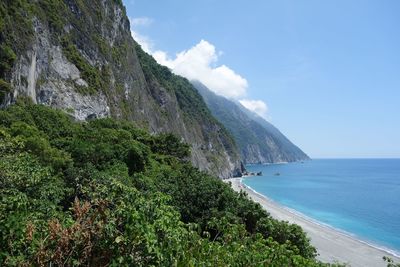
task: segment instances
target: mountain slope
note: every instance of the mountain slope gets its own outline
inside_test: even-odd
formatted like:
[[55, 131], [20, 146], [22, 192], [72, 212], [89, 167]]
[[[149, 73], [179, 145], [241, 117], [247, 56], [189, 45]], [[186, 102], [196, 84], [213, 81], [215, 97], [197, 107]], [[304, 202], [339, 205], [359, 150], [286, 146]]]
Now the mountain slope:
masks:
[[172, 132], [191, 145], [191, 160], [195, 166], [221, 177], [227, 177], [240, 174], [239, 154], [232, 138], [222, 125], [212, 116], [198, 93], [186, 79], [172, 74], [168, 69], [159, 65], [137, 45], [131, 36], [129, 22], [121, 0], [47, 0], [39, 1], [16, 0], [0, 2], [0, 106], [6, 106], [15, 102], [18, 97], [27, 96], [35, 103], [47, 105], [66, 111], [78, 120], [84, 120], [111, 116], [128, 120], [148, 129], [153, 133]]
[[257, 163], [267, 163], [290, 162], [310, 159], [307, 155], [291, 142], [275, 127], [255, 114], [249, 111], [242, 106], [212, 92], [200, 82], [195, 81], [193, 83], [205, 101], [214, 116], [225, 125], [225, 126], [233, 135], [241, 153], [242, 161], [248, 164]]
[[186, 162], [188, 146], [169, 134], [151, 135], [127, 122], [110, 118], [90, 120], [86, 123], [79, 123], [63, 112], [41, 105], [19, 102], [0, 112], [0, 266], [226, 266], [327, 266], [315, 260], [316, 252], [306, 235], [299, 226], [274, 219], [259, 205], [250, 200], [247, 195], [234, 192], [229, 185], [196, 169]]

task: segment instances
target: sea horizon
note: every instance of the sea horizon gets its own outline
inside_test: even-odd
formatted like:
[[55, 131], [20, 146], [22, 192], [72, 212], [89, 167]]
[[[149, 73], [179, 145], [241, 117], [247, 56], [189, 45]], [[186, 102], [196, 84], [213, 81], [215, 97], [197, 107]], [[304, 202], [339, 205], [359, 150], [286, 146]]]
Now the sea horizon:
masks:
[[[246, 177], [242, 179], [243, 183], [253, 191], [271, 200], [289, 211], [315, 223], [329, 227], [343, 234], [360, 241], [372, 247], [380, 249], [398, 257], [400, 256], [400, 239], [396, 232], [400, 230], [400, 213], [394, 209], [388, 214], [395, 213], [394, 216], [383, 217], [378, 213], [377, 218], [368, 218], [368, 215], [360, 211], [357, 216], [348, 216], [356, 206], [352, 205], [345, 205], [346, 212], [340, 212], [340, 205], [343, 205], [343, 200], [338, 201], [342, 203], [335, 203], [335, 191], [330, 189], [331, 197], [320, 198], [324, 195], [315, 195], [316, 201], [325, 201], [336, 207], [332, 210], [326, 208], [316, 207], [313, 203], [309, 203], [310, 199], [302, 199], [293, 195], [295, 188], [300, 186], [302, 191], [312, 195], [318, 183], [318, 175], [322, 179], [321, 183], [334, 182], [337, 190], [337, 181], [327, 180], [323, 177], [329, 176], [335, 180], [334, 176], [328, 172], [322, 171], [319, 175], [315, 170], [310, 172], [310, 163], [315, 161], [337, 163], [332, 161], [400, 161], [399, 158], [312, 158], [314, 159], [289, 163], [257, 164], [246, 165], [249, 171], [255, 172], [262, 171], [264, 175], [258, 176]], [[400, 168], [395, 171], [398, 178], [392, 179], [394, 190], [400, 194]], [[359, 206], [359, 210], [370, 210], [374, 214], [376, 208], [382, 205], [382, 209], [385, 209], [385, 203], [380, 203], [375, 201], [373, 207]], [[308, 172], [300, 171], [304, 165], [307, 165]], [[358, 193], [354, 186], [356, 198], [348, 201], [356, 201]], [[340, 177], [342, 178], [346, 177], [345, 171]], [[296, 173], [299, 178], [294, 180]], [[285, 190], [285, 183], [289, 187]], [[318, 192], [323, 188], [319, 187]], [[386, 221], [389, 225], [384, 225]], [[279, 190], [273, 190], [279, 187]], [[368, 201], [363, 203], [367, 205]], [[277, 171], [280, 171], [277, 176]]]

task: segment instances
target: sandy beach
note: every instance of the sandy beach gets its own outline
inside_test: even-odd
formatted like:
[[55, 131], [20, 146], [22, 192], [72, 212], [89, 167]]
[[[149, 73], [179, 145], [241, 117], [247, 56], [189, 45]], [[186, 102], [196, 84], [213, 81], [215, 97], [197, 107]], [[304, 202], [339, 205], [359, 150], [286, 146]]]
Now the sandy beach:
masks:
[[231, 182], [232, 188], [236, 191], [243, 190], [247, 192], [251, 199], [259, 203], [275, 218], [297, 224], [301, 226], [311, 239], [311, 243], [317, 248], [319, 254], [318, 259], [324, 262], [335, 262], [346, 263], [354, 267], [364, 267], [368, 266], [375, 267], [386, 266], [385, 262], [381, 259], [384, 255], [393, 258], [396, 262], [400, 262], [400, 258], [394, 256], [386, 252], [354, 238], [332, 228], [313, 221], [282, 206], [262, 195], [255, 192], [241, 183], [241, 178], [233, 178], [225, 181]]

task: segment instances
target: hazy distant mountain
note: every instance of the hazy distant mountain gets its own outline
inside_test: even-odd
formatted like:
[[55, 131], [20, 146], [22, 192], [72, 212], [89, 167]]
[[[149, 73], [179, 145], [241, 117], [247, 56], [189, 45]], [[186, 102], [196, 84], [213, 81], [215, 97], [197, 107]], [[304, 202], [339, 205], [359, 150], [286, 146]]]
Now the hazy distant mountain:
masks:
[[243, 162], [248, 164], [253, 163], [267, 163], [290, 162], [309, 159], [309, 157], [282, 134], [277, 128], [254, 113], [246, 109], [240, 104], [229, 100], [212, 92], [205, 86], [198, 81], [192, 82], [201, 95], [214, 116], [231, 132], [240, 150]]

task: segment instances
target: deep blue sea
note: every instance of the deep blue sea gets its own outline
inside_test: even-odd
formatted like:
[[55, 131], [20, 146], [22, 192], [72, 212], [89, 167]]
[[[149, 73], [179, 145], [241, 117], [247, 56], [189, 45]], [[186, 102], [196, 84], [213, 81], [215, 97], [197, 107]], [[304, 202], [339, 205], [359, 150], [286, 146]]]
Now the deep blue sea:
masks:
[[398, 256], [400, 252], [400, 159], [318, 159], [301, 163], [262, 165], [248, 165], [247, 169], [254, 172], [262, 171], [263, 175], [243, 179], [244, 183], [256, 191], [283, 205], [302, 213], [311, 218], [346, 232], [364, 241], [394, 251]]

